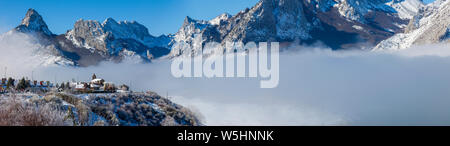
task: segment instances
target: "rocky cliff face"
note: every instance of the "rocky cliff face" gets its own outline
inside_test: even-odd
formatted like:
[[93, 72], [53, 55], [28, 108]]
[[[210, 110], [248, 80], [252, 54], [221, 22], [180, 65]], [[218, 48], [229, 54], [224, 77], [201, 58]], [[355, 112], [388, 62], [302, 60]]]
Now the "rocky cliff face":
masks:
[[154, 58], [148, 58], [147, 51], [154, 57], [160, 57], [168, 53], [167, 45], [171, 40], [166, 36], [155, 37], [150, 35], [146, 27], [134, 21], [131, 22], [125, 21], [118, 22], [111, 18], [107, 18], [102, 24], [97, 21], [89, 20], [80, 20], [75, 23], [74, 28], [65, 34], [65, 38], [71, 41], [74, 45], [78, 47], [100, 52], [104, 55], [116, 56], [124, 51], [131, 51], [137, 54], [144, 59], [150, 60]]
[[304, 7], [301, 1], [291, 0], [263, 0], [251, 9], [242, 12], [230, 19], [228, 24], [223, 27], [230, 28], [228, 34], [224, 36], [224, 40], [237, 41], [242, 41], [246, 42], [251, 41], [260, 42], [258, 41], [276, 40], [278, 39], [283, 40], [306, 39], [312, 37], [307, 33], [312, 27], [312, 23], [305, 18]]
[[262, 0], [251, 8], [243, 10], [234, 16], [229, 16], [221, 15], [210, 21], [194, 20], [188, 17], [172, 41], [172, 51], [170, 56], [177, 56], [186, 52], [190, 52], [194, 54], [198, 54], [199, 50], [184, 50], [213, 41], [223, 44], [228, 41], [235, 42], [241, 41], [245, 43], [251, 41], [256, 42], [269, 41], [288, 42], [290, 43], [299, 41], [302, 44], [309, 44], [317, 42], [321, 42], [334, 49], [338, 49], [361, 48], [367, 46], [373, 46], [399, 32], [402, 32], [407, 25], [410, 18], [417, 13], [418, 7], [422, 5], [422, 2], [418, 0], [307, 0], [303, 1], [295, 0]]
[[[440, 30], [430, 30], [428, 34], [420, 35], [413, 42], [433, 42], [447, 40], [449, 31], [446, 25], [446, 13], [434, 16], [437, 11], [444, 11], [439, 6], [447, 0], [439, 0], [432, 6], [425, 6], [421, 0], [294, 0], [260, 0], [255, 6], [245, 9], [234, 15], [224, 13], [211, 20], [196, 20], [187, 16], [178, 33], [171, 35], [164, 35], [157, 37], [150, 35], [146, 27], [134, 21], [119, 21], [109, 18], [102, 22], [81, 19], [74, 24], [74, 28], [61, 35], [54, 35], [48, 28], [41, 16], [34, 10], [30, 8], [21, 24], [14, 31], [30, 34], [37, 34], [43, 44], [53, 49], [54, 55], [61, 56], [81, 66], [89, 66], [105, 60], [120, 61], [130, 57], [139, 58], [145, 61], [164, 56], [174, 57], [182, 55], [197, 55], [202, 52], [201, 48], [208, 42], [216, 42], [224, 46], [228, 42], [255, 42], [278, 41], [287, 46], [291, 44], [313, 44], [319, 42], [333, 49], [369, 49], [397, 33], [406, 33], [414, 32], [432, 21], [444, 22], [437, 24]], [[218, 53], [224, 53], [219, 50], [214, 50]], [[431, 19], [431, 15], [438, 18]], [[428, 35], [434, 36], [430, 40]]]
[[438, 0], [433, 3], [423, 7], [419, 9], [419, 14], [415, 16], [410, 22], [405, 32], [403, 33], [399, 33], [392, 37], [383, 41], [376, 46], [373, 50], [405, 49], [410, 47], [414, 45], [421, 45], [434, 43], [449, 42], [450, 16], [450, 1], [446, 0]]
[[[31, 53], [35, 59], [35, 62], [38, 62], [45, 66], [52, 65], [76, 65], [71, 59], [65, 57], [64, 54], [65, 52], [59, 49], [59, 45], [55, 41], [55, 35], [49, 30], [47, 25], [42, 17], [38, 12], [33, 9], [29, 9], [27, 12], [20, 25], [16, 27], [10, 31], [1, 36], [7, 40], [19, 37], [23, 41], [28, 41], [23, 44], [29, 44], [31, 48], [26, 48], [34, 51]], [[10, 41], [15, 41], [14, 39]]]
[[423, 0], [392, 0], [392, 1], [387, 3], [387, 4], [396, 10], [398, 15], [401, 19], [408, 19], [408, 20], [412, 18], [416, 15], [418, 14], [420, 8], [424, 6]]
[[[144, 26], [134, 21], [129, 22], [125, 21], [118, 22], [111, 18], [106, 19], [103, 23], [91, 20], [80, 20], [76, 22], [73, 29], [62, 35], [56, 35], [51, 32], [42, 17], [38, 12], [33, 9], [29, 9], [21, 24], [9, 33], [20, 33], [29, 35], [36, 39], [37, 46], [42, 46], [39, 51], [42, 55], [53, 56], [63, 58], [64, 62], [73, 62], [68, 64], [79, 66], [85, 66], [94, 65], [102, 61], [106, 61], [110, 60], [118, 62], [131, 57], [136, 58], [145, 62], [160, 57], [169, 53], [168, 45], [171, 39], [169, 36], [163, 36], [155, 37], [149, 34], [148, 29]], [[53, 62], [56, 64], [62, 64], [58, 62]]]
[[50, 36], [54, 34], [49, 30], [47, 25], [40, 14], [36, 11], [33, 9], [29, 9], [27, 12], [20, 25], [15, 28], [16, 31], [27, 33], [33, 32], [36, 33], [41, 33], [39, 34]]

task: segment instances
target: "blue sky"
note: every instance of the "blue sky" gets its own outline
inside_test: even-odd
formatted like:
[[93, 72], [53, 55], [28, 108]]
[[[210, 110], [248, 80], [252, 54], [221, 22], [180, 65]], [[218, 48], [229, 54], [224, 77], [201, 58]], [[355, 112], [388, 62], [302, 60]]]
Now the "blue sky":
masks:
[[423, 0], [425, 4], [426, 3], [430, 3], [436, 0]]
[[238, 13], [240, 11], [255, 4], [260, 0], [0, 0], [0, 32], [6, 31], [14, 27], [20, 23], [28, 8], [34, 8], [41, 14], [52, 32], [58, 34], [64, 33], [69, 29], [73, 28], [73, 24], [80, 18], [92, 20], [98, 20], [103, 22], [106, 18], [111, 17], [117, 20], [134, 20], [146, 26], [152, 35], [158, 35], [170, 33], [175, 33], [181, 26], [185, 17], [189, 16], [196, 19], [200, 19], [209, 20], [225, 12], [232, 14]]
[[[197, 19], [209, 20], [220, 14], [227, 12], [231, 14], [235, 14], [240, 11], [257, 3], [260, 0], [0, 0], [0, 34], [18, 25], [25, 14], [28, 8], [35, 8], [44, 18], [51, 31], [57, 34], [65, 33], [67, 30], [72, 28], [75, 21], [81, 18], [85, 19], [102, 21], [109, 17], [119, 20], [134, 20], [146, 26], [152, 35], [158, 35], [171, 33], [175, 33], [182, 24], [183, 20], [187, 16]], [[435, 0], [423, 0], [427, 3]]]

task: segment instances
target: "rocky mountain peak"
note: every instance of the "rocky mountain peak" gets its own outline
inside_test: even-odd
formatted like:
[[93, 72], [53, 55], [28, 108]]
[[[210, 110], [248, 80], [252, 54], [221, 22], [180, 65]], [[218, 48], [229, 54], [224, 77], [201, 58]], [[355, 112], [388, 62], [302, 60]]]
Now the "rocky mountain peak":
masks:
[[220, 23], [227, 20], [232, 17], [232, 15], [228, 13], [224, 13], [220, 15], [209, 21], [210, 24], [215, 25], [220, 25]]
[[119, 59], [119, 60], [124, 59], [130, 56], [134, 56], [146, 60], [151, 60], [147, 57], [150, 53], [152, 59], [159, 57], [168, 53], [167, 45], [170, 41], [168, 37], [166, 36], [155, 37], [150, 34], [148, 29], [143, 25], [135, 21], [117, 21], [112, 18], [108, 18], [101, 23], [95, 20], [85, 20], [81, 19], [76, 22], [73, 29], [67, 32], [64, 37], [75, 46], [79, 48], [84, 48], [92, 52], [100, 52], [101, 55], [106, 58]]
[[196, 20], [188, 16], [187, 15], [182, 26], [179, 30], [175, 35], [174, 39], [177, 41], [186, 40], [191, 38], [195, 34], [201, 33], [204, 28], [208, 27], [209, 23], [206, 21], [200, 20]]
[[22, 32], [35, 32], [42, 33], [46, 35], [52, 35], [52, 32], [49, 30], [47, 25], [40, 14], [35, 10], [30, 8], [27, 12], [21, 23], [22, 24], [17, 27], [16, 26], [16, 30]]
[[[334, 49], [342, 49], [358, 47], [364, 42], [368, 46], [377, 44], [381, 41], [403, 30], [407, 25], [412, 16], [418, 13], [419, 9], [424, 3], [420, 0], [303, 0], [261, 0], [251, 8], [243, 10], [232, 16], [228, 14], [223, 14], [209, 21], [197, 20], [187, 17], [179, 30], [174, 36], [171, 44], [181, 43], [185, 42], [189, 45], [200, 44], [210, 41], [220, 42], [222, 44], [227, 41], [257, 42], [266, 41], [293, 42], [298, 41], [301, 43], [313, 43], [319, 41]], [[172, 45], [173, 57], [181, 53], [178, 52], [187, 52], [182, 50], [183, 46]], [[202, 38], [195, 39], [197, 36], [201, 36]], [[329, 37], [331, 36], [340, 36], [338, 37]]]
[[184, 24], [188, 24], [194, 22], [195, 21], [197, 21], [188, 16], [186, 16], [184, 20]]
[[118, 24], [118, 22], [114, 19], [110, 17], [109, 17], [106, 19], [105, 20], [102, 24], [104, 25], [113, 24]]
[[120, 21], [118, 22], [111, 18], [107, 18], [102, 25], [105, 31], [111, 32], [114, 36], [116, 38], [131, 38], [140, 40], [144, 40], [147, 37], [151, 37], [149, 33], [149, 30], [143, 25], [135, 21]]
[[302, 1], [294, 0], [262, 0], [250, 9], [240, 12], [228, 20], [227, 26], [221, 27], [221, 32], [228, 32], [223, 37], [224, 40], [241, 41], [245, 42], [252, 41], [264, 41], [280, 39], [284, 40], [305, 39], [311, 37], [307, 33], [309, 30], [311, 25], [306, 19], [303, 9]]
[[196, 26], [208, 24], [208, 22], [203, 20], [197, 20], [192, 18], [188, 16], [186, 16], [182, 27], [186, 27], [190, 25], [194, 25]]

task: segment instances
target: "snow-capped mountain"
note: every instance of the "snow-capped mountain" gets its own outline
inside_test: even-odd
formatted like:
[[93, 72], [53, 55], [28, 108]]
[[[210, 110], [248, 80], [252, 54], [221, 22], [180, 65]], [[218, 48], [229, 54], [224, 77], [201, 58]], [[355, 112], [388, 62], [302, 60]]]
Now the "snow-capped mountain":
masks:
[[72, 41], [77, 47], [84, 47], [84, 48], [97, 50], [111, 55], [120, 53], [122, 50], [126, 50], [133, 51], [139, 54], [145, 53], [142, 56], [146, 56], [147, 51], [151, 52], [156, 58], [166, 54], [162, 53], [155, 49], [160, 49], [167, 46], [170, 41], [170, 39], [166, 36], [155, 37], [150, 35], [146, 27], [134, 21], [125, 21], [117, 22], [111, 18], [107, 18], [102, 24], [97, 21], [89, 20], [79, 20], [75, 23], [74, 28], [66, 33], [65, 36], [68, 40]]
[[[156, 37], [151, 35], [145, 26], [134, 21], [119, 21], [109, 18], [102, 22], [91, 20], [77, 20], [73, 27], [64, 34], [57, 35], [52, 33], [41, 16], [35, 10], [30, 9], [20, 25], [12, 31], [37, 37], [37, 43], [43, 47], [46, 53], [63, 59], [79, 66], [85, 66], [94, 65], [102, 61], [120, 61], [131, 58], [146, 61], [167, 55], [171, 58], [182, 55], [195, 55], [201, 53], [201, 48], [208, 42], [217, 42], [223, 46], [228, 42], [257, 42], [276, 41], [280, 42], [285, 46], [301, 44], [313, 44], [319, 42], [333, 49], [369, 49], [378, 44], [377, 48], [394, 44], [398, 46], [407, 46], [416, 42], [427, 42], [431, 34], [433, 43], [437, 40], [446, 40], [448, 33], [446, 0], [439, 0], [425, 7], [422, 0], [260, 0], [257, 4], [234, 15], [224, 13], [211, 20], [196, 20], [187, 16], [178, 32], [174, 34]], [[413, 39], [408, 39], [410, 43], [396, 43], [411, 36], [418, 36]], [[431, 32], [426, 34], [418, 35], [423, 31]], [[223, 50], [212, 50], [222, 54]], [[431, 27], [439, 27], [435, 30], [430, 30]], [[243, 50], [225, 50], [229, 51], [245, 51]]]
[[[233, 42], [241, 41], [245, 43], [250, 41], [257, 42], [267, 41], [290, 42], [296, 42], [296, 40], [303, 44], [309, 44], [317, 42], [321, 42], [334, 49], [360, 48], [366, 46], [374, 46], [381, 41], [390, 37], [398, 32], [402, 32], [407, 25], [410, 18], [416, 14], [418, 10], [423, 4], [421, 0], [305, 0], [301, 1], [297, 0], [262, 0], [251, 8], [243, 10], [234, 16], [227, 14], [223, 14], [209, 21], [197, 20], [187, 17], [184, 23], [180, 29], [175, 35], [171, 43], [172, 48], [170, 56], [177, 56], [189, 51], [183, 49], [189, 49], [196, 48], [193, 46], [203, 45], [207, 42], [213, 41], [223, 44], [228, 41]], [[188, 50], [194, 54], [198, 54], [199, 50]]]
[[170, 43], [171, 49], [170, 56], [178, 56], [184, 54], [186, 54], [186, 50], [190, 50], [192, 54], [197, 54], [201, 53], [201, 48], [204, 42], [219, 42], [221, 34], [217, 31], [217, 27], [222, 23], [229, 18], [227, 14], [223, 14], [212, 20], [211, 21], [195, 20], [189, 17], [186, 17], [182, 26], [176, 34], [172, 36], [172, 42]]
[[[32, 37], [36, 45], [40, 48], [37, 54], [46, 55], [41, 58], [60, 58], [52, 63], [57, 64], [65, 64], [83, 66], [93, 65], [105, 60], [120, 61], [131, 58], [138, 58], [145, 62], [160, 57], [169, 53], [168, 46], [172, 38], [163, 35], [158, 37], [151, 36], [146, 27], [134, 21], [125, 21], [117, 22], [111, 18], [106, 19], [103, 23], [91, 20], [80, 20], [76, 22], [73, 29], [66, 32], [66, 34], [56, 35], [51, 32], [42, 17], [38, 12], [33, 9], [29, 9], [21, 24], [14, 29], [3, 35], [10, 35], [16, 33], [24, 34]], [[51, 59], [45, 62], [52, 65]]]
[[47, 25], [40, 14], [33, 9], [29, 9], [27, 12], [20, 25], [15, 28], [16, 31], [27, 33], [40, 33], [44, 35], [50, 36], [54, 34], [49, 30]]
[[208, 22], [212, 25], [220, 25], [221, 22], [226, 21], [233, 16], [227, 13], [224, 13], [211, 20]]
[[410, 22], [404, 33], [399, 33], [392, 37], [379, 43], [373, 50], [388, 50], [405, 49], [410, 47], [414, 45], [419, 45], [444, 42], [450, 42], [450, 0], [438, 0], [430, 4], [420, 8], [419, 12]]
[[[26, 14], [21, 23], [21, 24], [12, 30], [6, 33], [1, 35], [1, 41], [9, 43], [10, 42], [16, 42], [20, 39], [20, 46], [27, 46], [28, 47], [23, 49], [27, 49], [33, 51], [24, 53], [24, 55], [27, 55], [28, 59], [32, 60], [34, 65], [42, 65], [46, 66], [53, 65], [73, 65], [75, 64], [72, 60], [65, 58], [62, 51], [58, 49], [58, 45], [55, 45], [53, 37], [56, 36], [49, 30], [47, 25], [40, 14], [33, 9], [29, 9]], [[9, 44], [10, 46], [2, 46], [8, 48], [15, 48], [14, 46], [18, 44]]]

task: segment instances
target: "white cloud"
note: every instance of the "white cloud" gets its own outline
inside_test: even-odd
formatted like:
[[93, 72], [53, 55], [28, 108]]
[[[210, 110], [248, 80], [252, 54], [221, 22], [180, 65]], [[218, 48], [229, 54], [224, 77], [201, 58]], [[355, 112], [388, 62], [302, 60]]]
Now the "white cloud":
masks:
[[390, 53], [395, 54], [400, 56], [413, 57], [431, 56], [444, 57], [449, 57], [450, 55], [450, 48], [449, 44], [429, 44], [427, 45], [423, 45], [401, 50], [390, 50], [380, 53]]
[[53, 50], [52, 47], [46, 47], [38, 44], [36, 39], [31, 36], [20, 33], [14, 33], [10, 31], [0, 36], [0, 50], [1, 54], [0, 59], [0, 71], [2, 71], [2, 76], [4, 76], [6, 67], [8, 76], [12, 76], [18, 78], [25, 76], [31, 76], [33, 70], [42, 70], [47, 66], [57, 66], [53, 62], [64, 63], [71, 63], [66, 60], [56, 56], [51, 55]]
[[2, 72], [2, 77], [6, 66], [8, 71], [8, 75], [21, 76], [25, 76], [28, 71], [35, 69], [40, 66], [36, 62], [38, 59], [33, 54], [36, 50], [39, 47], [32, 43], [31, 39], [27, 35], [19, 34], [6, 34], [0, 35], [0, 50], [1, 54], [0, 59], [1, 64], [0, 65]]

